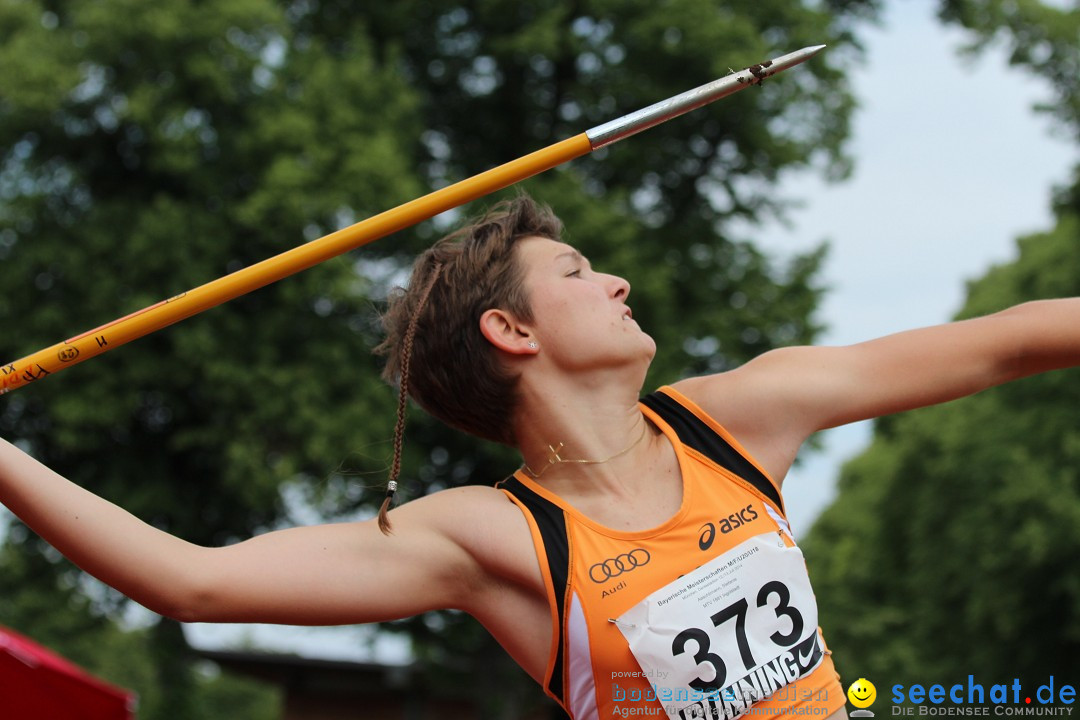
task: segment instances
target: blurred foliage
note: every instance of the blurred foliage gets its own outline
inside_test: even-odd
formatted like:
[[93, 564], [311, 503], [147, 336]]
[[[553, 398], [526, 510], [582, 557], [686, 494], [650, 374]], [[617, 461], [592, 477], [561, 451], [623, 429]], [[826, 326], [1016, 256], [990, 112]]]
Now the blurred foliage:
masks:
[[[831, 50], [798, 69], [524, 184], [564, 216], [569, 237], [602, 269], [631, 279], [635, 317], [660, 345], [649, 386], [692, 373], [727, 369], [777, 345], [811, 342], [818, 329], [813, 313], [822, 290], [815, 276], [825, 250], [782, 259], [767, 257], [731, 228], [784, 212], [785, 202], [771, 191], [780, 174], [810, 170], [841, 179], [851, 166], [842, 149], [854, 103], [844, 71], [858, 55], [855, 32], [879, 5], [871, 0], [712, 2], [705, 0], [567, 0], [357, 3], [334, 0], [138, 1], [0, 0], [0, 320], [0, 356], [13, 359], [474, 173], [760, 60], [808, 45], [828, 43]], [[282, 488], [329, 519], [371, 512], [388, 462], [394, 402], [369, 351], [378, 338], [377, 306], [416, 252], [449, 226], [458, 212], [305, 272], [5, 397], [0, 405], [0, 431], [67, 476], [158, 526], [196, 543], [221, 544], [294, 521]], [[490, 677], [487, 699], [520, 698], [522, 676], [470, 618], [446, 612], [391, 625], [413, 636], [419, 653], [446, 682]], [[512, 452], [458, 436], [417, 415], [408, 434], [405, 493], [413, 496], [463, 482], [494, 483], [516, 465]], [[77, 623], [121, 615], [125, 602], [106, 590], [79, 608], [86, 581], [29, 534], [10, 534], [2, 573], [22, 561], [35, 563], [36, 573], [21, 576], [28, 592]], [[176, 628], [165, 622], [151, 631], [157, 690], [146, 690], [146, 719], [199, 717], [190, 662]], [[0, 605], [0, 623], [13, 616], [31, 636], [47, 620]]]
[[[1005, 385], [960, 401], [879, 420], [870, 448], [843, 468], [837, 501], [822, 514], [803, 543], [828, 637], [842, 675], [889, 683], [952, 684], [972, 674], [986, 684], [1074, 677], [1080, 672], [1080, 490], [1080, 375], [1062, 370]], [[971, 286], [963, 317], [985, 314], [1029, 299], [1080, 295], [1080, 224], [1075, 217], [1063, 217], [1054, 231], [1022, 238], [1017, 262], [996, 268]]]
[[1042, 109], [1052, 114], [1075, 138], [1080, 139], [1080, 8], [1074, 4], [1041, 0], [941, 0], [939, 15], [943, 21], [958, 25], [972, 33], [967, 52], [975, 54], [995, 45], [1003, 45], [1007, 50], [1010, 64], [1027, 69], [1048, 82], [1053, 92], [1053, 98], [1042, 105]]
[[[1026, 683], [1080, 675], [1080, 463], [1080, 374], [1063, 371], [1025, 379], [955, 402], [877, 421], [871, 446], [843, 468], [838, 499], [819, 519], [804, 543], [826, 631], [841, 673], [847, 678], [866, 677], [877, 683], [954, 684], [972, 674], [986, 686], [1016, 678]], [[1037, 1], [944, 0], [940, 15], [972, 32], [971, 53], [1002, 42], [1009, 47], [1011, 62], [1047, 80], [1057, 97], [1047, 108], [1072, 134], [1080, 131], [1079, 104], [1080, 12]], [[970, 286], [960, 318], [982, 315], [1029, 300], [1080, 295], [1080, 173], [1057, 195], [1055, 228], [1019, 239], [1016, 261], [993, 268]]]
[[[278, 690], [253, 681], [217, 673], [196, 660], [190, 651], [174, 653], [179, 662], [179, 675], [163, 681], [159, 676], [163, 664], [155, 661], [155, 653], [167, 645], [156, 628], [125, 631], [95, 608], [90, 598], [104, 590], [98, 582], [82, 578], [78, 586], [67, 583], [47, 587], [42, 579], [54, 577], [49, 558], [41, 554], [22, 552], [17, 543], [10, 543], [0, 548], [0, 566], [5, 581], [0, 596], [0, 623], [32, 634], [35, 641], [57, 652], [92, 673], [138, 695], [138, 718], [173, 717], [179, 715], [169, 703], [178, 702], [195, 718], [242, 718], [246, 720], [277, 720], [281, 715], [281, 698]], [[26, 535], [25, 527], [13, 530], [16, 535]]]

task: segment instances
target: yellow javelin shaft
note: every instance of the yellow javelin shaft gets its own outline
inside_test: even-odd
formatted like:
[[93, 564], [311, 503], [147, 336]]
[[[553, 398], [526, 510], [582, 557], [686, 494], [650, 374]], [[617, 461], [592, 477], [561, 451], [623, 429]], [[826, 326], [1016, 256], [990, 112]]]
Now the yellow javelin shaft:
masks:
[[582, 133], [379, 214], [365, 220], [232, 273], [5, 365], [0, 371], [1, 390], [8, 391], [88, 359], [222, 303], [463, 204], [590, 152], [592, 147], [586, 134]]
[[0, 367], [0, 394], [40, 379], [215, 306], [361, 246], [557, 166], [742, 89], [801, 62], [821, 51], [825, 46], [813, 46], [750, 67], [602, 125], [409, 202], [158, 303]]

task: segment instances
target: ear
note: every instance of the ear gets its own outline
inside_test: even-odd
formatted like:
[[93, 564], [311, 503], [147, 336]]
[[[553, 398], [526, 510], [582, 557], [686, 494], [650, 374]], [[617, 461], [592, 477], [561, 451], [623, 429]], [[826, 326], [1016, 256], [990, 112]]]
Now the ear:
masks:
[[514, 355], [535, 355], [539, 350], [534, 341], [533, 347], [529, 347], [529, 342], [535, 339], [528, 328], [523, 326], [508, 312], [498, 309], [491, 309], [484, 312], [480, 319], [480, 329], [485, 338], [494, 346], [501, 350]]

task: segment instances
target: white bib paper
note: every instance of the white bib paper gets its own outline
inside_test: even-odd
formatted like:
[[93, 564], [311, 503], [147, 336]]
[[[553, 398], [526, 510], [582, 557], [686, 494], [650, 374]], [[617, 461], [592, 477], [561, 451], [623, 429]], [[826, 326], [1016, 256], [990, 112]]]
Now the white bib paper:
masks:
[[730, 720], [744, 713], [749, 706], [813, 671], [824, 658], [817, 630], [817, 609], [800, 549], [784, 545], [778, 533], [766, 533], [753, 537], [648, 596], [617, 619], [617, 623], [642, 669], [648, 676], [665, 679], [653, 687], [669, 718], [680, 720], [702, 718]]

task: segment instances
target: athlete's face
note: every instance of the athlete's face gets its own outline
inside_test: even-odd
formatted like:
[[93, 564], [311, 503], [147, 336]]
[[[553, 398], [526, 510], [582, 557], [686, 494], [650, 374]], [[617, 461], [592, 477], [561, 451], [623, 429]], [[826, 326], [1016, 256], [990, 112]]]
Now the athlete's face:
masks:
[[543, 238], [531, 238], [520, 243], [517, 250], [533, 316], [532, 324], [542, 353], [568, 367], [624, 363], [628, 360], [643, 360], [647, 363], [655, 353], [655, 343], [637, 324], [626, 301], [630, 292], [630, 284], [623, 278], [594, 271], [586, 258], [568, 244]]

